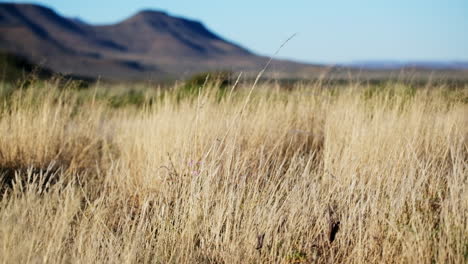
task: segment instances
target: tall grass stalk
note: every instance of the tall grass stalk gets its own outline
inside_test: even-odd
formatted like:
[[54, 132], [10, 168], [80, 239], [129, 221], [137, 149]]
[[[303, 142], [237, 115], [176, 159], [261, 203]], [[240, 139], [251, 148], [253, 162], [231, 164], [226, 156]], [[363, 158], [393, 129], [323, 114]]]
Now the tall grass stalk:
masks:
[[136, 263], [466, 263], [468, 259], [468, 125], [467, 88], [451, 92], [444, 87], [409, 88], [396, 83], [374, 90], [362, 84], [336, 89], [317, 84], [304, 85], [288, 91], [261, 84], [254, 90], [240, 84], [220, 101], [216, 85], [208, 84], [193, 98], [179, 98], [177, 91], [158, 92], [158, 99], [139, 108], [125, 106], [115, 109], [99, 96], [83, 96], [82, 91], [60, 89], [52, 84], [16, 91], [3, 101], [0, 113], [0, 173], [2, 177], [0, 208], [0, 261], [4, 263]]

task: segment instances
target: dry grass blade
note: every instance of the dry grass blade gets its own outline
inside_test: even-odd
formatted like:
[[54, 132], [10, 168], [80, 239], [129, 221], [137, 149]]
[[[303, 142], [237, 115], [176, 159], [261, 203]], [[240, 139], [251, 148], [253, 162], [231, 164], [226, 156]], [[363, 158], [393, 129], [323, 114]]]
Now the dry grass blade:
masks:
[[113, 107], [101, 90], [68, 90], [47, 81], [2, 98], [0, 113], [0, 170], [2, 194], [0, 198], [0, 262], [5, 263], [466, 263], [468, 259], [468, 164], [467, 88], [425, 87], [416, 89], [403, 83], [395, 83], [382, 87], [363, 86], [359, 84], [343, 87], [311, 85], [287, 90], [237, 83], [228, 100], [209, 90], [210, 84], [194, 98], [180, 98], [177, 89], [156, 92], [151, 105]]

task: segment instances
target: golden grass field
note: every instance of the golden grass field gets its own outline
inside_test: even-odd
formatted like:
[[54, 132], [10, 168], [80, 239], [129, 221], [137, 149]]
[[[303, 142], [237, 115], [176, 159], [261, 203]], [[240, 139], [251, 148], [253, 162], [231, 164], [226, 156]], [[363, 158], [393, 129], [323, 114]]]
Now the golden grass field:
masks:
[[468, 263], [468, 87], [450, 89], [441, 84], [417, 88], [395, 82], [379, 87], [358, 83], [333, 88], [319, 83], [304, 84], [287, 90], [275, 84], [241, 85], [221, 91], [213, 84], [208, 84], [197, 93], [187, 96], [176, 87], [167, 90], [145, 89], [145, 98], [152, 97], [151, 104], [111, 106], [99, 87], [81, 91], [51, 81], [27, 84], [2, 97], [0, 107], [0, 172], [2, 179], [0, 203], [0, 263]]

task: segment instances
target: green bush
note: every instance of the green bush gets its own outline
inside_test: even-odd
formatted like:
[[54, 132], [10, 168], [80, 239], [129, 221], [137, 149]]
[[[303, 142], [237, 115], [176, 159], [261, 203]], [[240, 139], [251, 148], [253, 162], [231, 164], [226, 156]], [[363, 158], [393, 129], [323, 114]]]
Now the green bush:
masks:
[[146, 103], [150, 103], [151, 105], [151, 100], [148, 100], [145, 95], [143, 91], [139, 91], [132, 89], [122, 94], [114, 95], [109, 98], [109, 102], [110, 106], [114, 108], [118, 108], [131, 105], [134, 106], [141, 106]]
[[224, 96], [227, 86], [228, 88], [231, 84], [232, 73], [225, 71], [220, 71], [216, 72], [206, 72], [197, 74], [193, 76], [186, 81], [183, 86], [179, 88], [178, 93], [178, 99], [182, 99], [188, 97], [195, 97], [201, 92], [206, 89], [215, 89], [220, 98]]

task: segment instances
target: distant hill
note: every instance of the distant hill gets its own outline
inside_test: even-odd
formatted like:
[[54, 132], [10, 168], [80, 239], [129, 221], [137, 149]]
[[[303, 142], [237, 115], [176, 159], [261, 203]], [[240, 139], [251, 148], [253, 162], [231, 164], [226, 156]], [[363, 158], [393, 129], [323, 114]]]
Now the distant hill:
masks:
[[[230, 42], [211, 32], [199, 22], [171, 16], [163, 12], [155, 11], [143, 11], [117, 24], [101, 26], [94, 26], [75, 18], [66, 18], [43, 6], [28, 4], [0, 3], [0, 50], [19, 55], [34, 63], [42, 65], [55, 71], [67, 74], [72, 73], [77, 75], [115, 79], [153, 79], [182, 76], [209, 70], [258, 71], [268, 58], [255, 55], [246, 49]], [[273, 68], [280, 72], [287, 71], [296, 75], [305, 73], [311, 70], [316, 71], [322, 67], [279, 60], [273, 62]]]
[[[118, 80], [146, 80], [179, 79], [201, 72], [217, 70], [224, 70], [236, 72], [241, 71], [251, 76], [255, 75], [265, 64], [268, 58], [254, 54], [245, 48], [226, 40], [209, 30], [200, 22], [172, 16], [164, 12], [147, 10], [142, 11], [127, 19], [116, 24], [100, 26], [91, 25], [80, 19], [62, 17], [51, 9], [38, 5], [28, 4], [0, 3], [0, 51], [18, 56], [32, 65], [38, 65], [53, 72], [89, 78], [98, 78]], [[394, 69], [377, 70], [370, 68], [363, 70], [359, 67], [314, 65], [284, 60], [273, 60], [269, 69], [269, 77], [293, 79], [308, 79], [317, 78], [326, 74], [329, 78], [342, 79], [349, 78], [350, 74], [357, 74], [366, 78], [384, 78], [393, 74]], [[449, 71], [450, 76], [466, 76], [466, 71]], [[432, 69], [420, 68], [417, 73], [425, 76], [432, 72]], [[447, 74], [446, 70], [440, 74]]]

